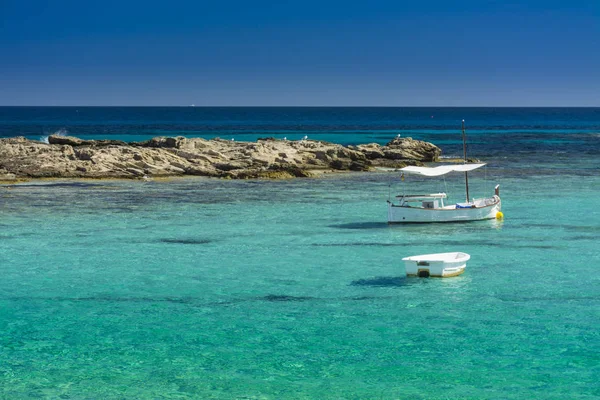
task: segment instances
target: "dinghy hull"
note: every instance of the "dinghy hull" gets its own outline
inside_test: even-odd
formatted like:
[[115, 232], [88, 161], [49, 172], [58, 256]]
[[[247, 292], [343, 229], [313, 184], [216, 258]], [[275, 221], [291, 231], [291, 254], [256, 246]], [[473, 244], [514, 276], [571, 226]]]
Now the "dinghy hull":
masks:
[[462, 252], [452, 252], [450, 253], [443, 253], [420, 255], [403, 258], [404, 263], [407, 276], [424, 277], [448, 277], [457, 276], [463, 273], [466, 267], [466, 262], [470, 259], [470, 255]]

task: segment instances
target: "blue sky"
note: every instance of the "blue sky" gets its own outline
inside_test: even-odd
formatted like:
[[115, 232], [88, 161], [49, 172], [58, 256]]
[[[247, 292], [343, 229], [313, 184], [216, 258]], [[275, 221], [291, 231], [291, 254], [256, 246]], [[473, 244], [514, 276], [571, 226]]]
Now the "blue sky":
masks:
[[25, 1], [0, 0], [0, 105], [211, 105], [454, 106], [600, 106], [600, 1], [424, 1], [262, 1], [100, 1]]

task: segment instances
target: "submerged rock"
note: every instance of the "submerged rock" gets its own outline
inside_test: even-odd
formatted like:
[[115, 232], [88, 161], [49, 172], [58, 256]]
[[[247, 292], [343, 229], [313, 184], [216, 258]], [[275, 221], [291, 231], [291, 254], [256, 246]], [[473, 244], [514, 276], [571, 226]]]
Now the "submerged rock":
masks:
[[74, 137], [51, 135], [46, 143], [19, 137], [0, 139], [0, 175], [10, 179], [51, 177], [70, 178], [139, 178], [157, 176], [171, 176], [192, 175], [239, 179], [261, 178], [276, 179], [312, 176], [315, 171], [368, 171], [376, 167], [400, 167], [438, 160], [441, 150], [433, 144], [408, 138], [396, 138], [383, 147], [374, 143], [348, 147], [328, 142], [308, 140], [292, 141], [269, 138], [260, 139], [255, 142], [242, 142], [218, 139], [207, 140], [199, 138], [171, 137], [156, 137], [147, 141], [128, 143], [112, 140], [84, 140]]

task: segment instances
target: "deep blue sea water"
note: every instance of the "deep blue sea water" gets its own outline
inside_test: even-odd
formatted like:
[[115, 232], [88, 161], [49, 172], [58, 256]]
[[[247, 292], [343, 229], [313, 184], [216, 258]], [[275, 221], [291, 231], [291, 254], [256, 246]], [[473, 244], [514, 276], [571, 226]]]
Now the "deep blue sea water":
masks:
[[[385, 224], [387, 195], [406, 190], [445, 190], [458, 201], [463, 191], [460, 175], [441, 182], [411, 178], [401, 183], [396, 173], [354, 173], [284, 181], [232, 181], [198, 178], [146, 181], [39, 181], [0, 188], [0, 398], [148, 399], [600, 399], [600, 276], [597, 271], [600, 264], [600, 109], [502, 108], [11, 108], [0, 108], [0, 137], [23, 135], [36, 140], [56, 131], [85, 138], [141, 140], [161, 134], [254, 140], [265, 136], [320, 139], [349, 144], [389, 141], [398, 134], [434, 142], [446, 156], [460, 155], [460, 120], [466, 119], [470, 155], [488, 163], [481, 173], [470, 175], [472, 195], [487, 195], [500, 183], [505, 220], [455, 224], [392, 226]], [[463, 251], [472, 255], [464, 275], [446, 279], [405, 278], [401, 257], [442, 251]]]

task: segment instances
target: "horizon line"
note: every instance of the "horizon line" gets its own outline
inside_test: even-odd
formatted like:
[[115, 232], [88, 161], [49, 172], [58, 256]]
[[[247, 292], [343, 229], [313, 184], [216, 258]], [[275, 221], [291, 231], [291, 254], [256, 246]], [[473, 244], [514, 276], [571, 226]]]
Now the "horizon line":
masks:
[[469, 105], [451, 106], [429, 105], [334, 105], [197, 105], [103, 105], [0, 105], [3, 108], [17, 107], [24, 108], [28, 107], [69, 108], [75, 107], [86, 108], [600, 108], [600, 105], [595, 106], [585, 105], [587, 106], [569, 105], [539, 105], [528, 105], [524, 106], [522, 105], [510, 106], [506, 105], [492, 106], [473, 106]]

